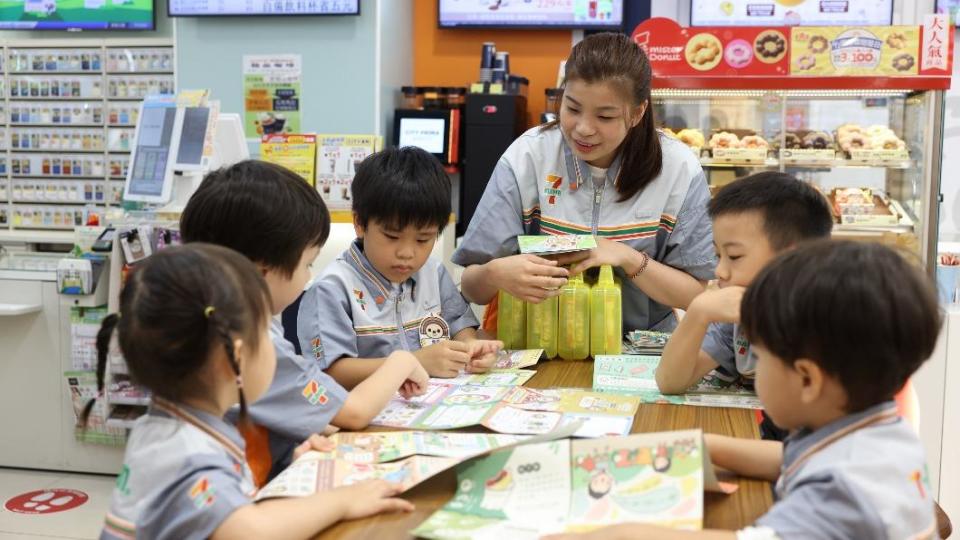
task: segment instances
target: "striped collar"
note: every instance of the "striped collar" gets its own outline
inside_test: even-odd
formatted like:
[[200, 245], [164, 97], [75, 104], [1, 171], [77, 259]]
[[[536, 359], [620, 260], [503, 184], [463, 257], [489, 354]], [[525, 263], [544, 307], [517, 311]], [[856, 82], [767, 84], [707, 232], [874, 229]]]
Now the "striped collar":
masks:
[[[590, 173], [589, 163], [575, 156], [566, 139], [561, 132], [561, 138], [563, 142], [562, 147], [568, 175], [568, 186], [571, 191], [575, 191], [588, 180], [592, 180]], [[619, 150], [613, 161], [607, 170], [606, 177], [606, 181], [616, 189], [621, 169], [622, 157]]]
[[863, 411], [842, 417], [814, 431], [803, 429], [789, 436], [785, 441], [784, 450], [782, 478], [787, 478], [799, 470], [813, 455], [846, 436], [860, 429], [879, 423], [891, 423], [900, 421], [895, 403], [890, 400], [873, 406]]
[[167, 416], [192, 425], [205, 433], [222, 445], [227, 452], [242, 465], [246, 462], [243, 439], [237, 429], [222, 419], [208, 413], [189, 406], [174, 403], [160, 397], [154, 396], [151, 401], [149, 414], [160, 416]]
[[403, 284], [393, 284], [381, 273], [375, 268], [366, 256], [360, 238], [354, 240], [349, 249], [343, 255], [343, 260], [359, 274], [364, 285], [373, 296], [373, 303], [382, 311], [390, 299], [403, 294], [405, 285], [409, 284], [411, 300], [415, 300], [415, 290], [419, 269]]

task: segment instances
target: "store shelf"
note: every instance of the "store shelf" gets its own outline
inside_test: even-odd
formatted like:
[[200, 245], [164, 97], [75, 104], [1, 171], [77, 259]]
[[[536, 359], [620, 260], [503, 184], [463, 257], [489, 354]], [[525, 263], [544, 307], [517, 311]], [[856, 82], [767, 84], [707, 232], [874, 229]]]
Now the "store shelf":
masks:
[[148, 406], [150, 403], [150, 397], [127, 397], [108, 395], [107, 401], [112, 405]]
[[60, 200], [38, 199], [12, 199], [12, 203], [23, 204], [56, 205], [58, 206], [63, 205], [77, 206], [96, 205], [101, 205], [107, 202], [102, 200], [100, 201], [76, 201]]
[[101, 96], [74, 97], [50, 96], [37, 97], [9, 96], [9, 101], [38, 102], [66, 102], [101, 101], [105, 98]]
[[155, 75], [174, 75], [173, 71], [165, 71], [162, 70], [158, 71], [110, 71], [106, 72], [106, 75], [111, 76], [118, 76]]
[[27, 76], [48, 75], [52, 76], [65, 75], [102, 75], [101, 70], [82, 70], [60, 71], [51, 70], [47, 71], [43, 70], [34, 70], [30, 71], [12, 71], [8, 74], [12, 76], [23, 75]]
[[101, 175], [92, 176], [72, 175], [55, 176], [45, 175], [25, 175], [20, 174], [16, 175], [12, 175], [10, 178], [14, 180], [28, 179], [33, 180], [103, 180], [105, 176]]
[[780, 163], [776, 158], [769, 158], [762, 162], [735, 162], [715, 160], [712, 158], [706, 157], [702, 157], [700, 161], [703, 167], [722, 168], [765, 168], [778, 167]]
[[56, 154], [59, 156], [66, 154], [72, 154], [101, 155], [104, 153], [104, 149], [78, 149], [52, 148], [48, 149], [38, 148], [10, 148], [10, 152], [20, 154], [20, 153], [49, 154]]
[[8, 127], [23, 128], [53, 128], [57, 129], [66, 128], [103, 128], [103, 123], [97, 124], [93, 123], [87, 124], [82, 124], [64, 123], [60, 124], [54, 123], [10, 123]]
[[12, 230], [0, 229], [0, 244], [13, 243], [42, 243], [65, 244], [74, 244], [75, 236], [72, 231], [32, 230]]

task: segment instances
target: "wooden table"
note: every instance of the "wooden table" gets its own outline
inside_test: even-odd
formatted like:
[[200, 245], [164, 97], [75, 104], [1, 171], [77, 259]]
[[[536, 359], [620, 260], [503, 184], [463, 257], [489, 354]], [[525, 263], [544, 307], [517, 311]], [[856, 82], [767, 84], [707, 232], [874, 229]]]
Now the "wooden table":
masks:
[[[340, 523], [319, 535], [317, 539], [410, 539], [412, 530], [453, 497], [456, 485], [455, 471], [451, 469], [406, 492], [403, 496], [417, 506], [413, 513], [380, 515], [365, 519]], [[747, 438], [760, 438], [753, 410], [653, 404], [641, 404], [634, 421], [632, 433], [700, 428], [708, 432]], [[739, 489], [733, 496], [705, 493], [705, 527], [735, 530], [750, 524], [772, 505], [772, 495], [769, 483], [760, 481], [736, 479]], [[539, 363], [536, 367], [537, 373], [525, 386], [534, 388], [573, 387], [592, 388], [593, 362], [553, 360]]]

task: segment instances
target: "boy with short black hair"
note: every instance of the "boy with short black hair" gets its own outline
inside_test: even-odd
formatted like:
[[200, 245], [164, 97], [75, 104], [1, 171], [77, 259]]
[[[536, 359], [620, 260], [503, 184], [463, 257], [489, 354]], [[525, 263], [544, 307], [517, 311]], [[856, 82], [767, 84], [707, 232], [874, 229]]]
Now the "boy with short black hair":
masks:
[[[232, 248], [253, 261], [262, 272], [271, 294], [273, 314], [279, 314], [299, 296], [310, 277], [310, 266], [329, 235], [330, 217], [320, 195], [296, 174], [282, 167], [265, 162], [249, 160], [207, 174], [181, 215], [180, 227], [184, 242], [207, 242]], [[314, 433], [323, 433], [330, 424], [348, 429], [362, 429], [378, 414], [399, 389], [407, 395], [423, 393], [428, 377], [415, 357], [402, 351], [392, 356], [366, 381], [349, 392], [323, 371], [319, 363], [296, 354], [292, 344], [283, 337], [283, 330], [275, 320], [270, 328], [277, 358], [276, 373], [268, 391], [249, 407], [249, 417], [259, 429], [244, 429], [248, 458], [259, 484], [286, 465], [296, 444]]]
[[[768, 263], [779, 254], [805, 241], [829, 237], [833, 224], [833, 217], [826, 199], [817, 189], [789, 175], [778, 172], [762, 172], [738, 180], [722, 188], [707, 206], [713, 224], [714, 242], [718, 257], [716, 272], [719, 289], [706, 291], [695, 298], [665, 347], [656, 375], [657, 383], [662, 393], [680, 393], [692, 386], [713, 369], [719, 368], [722, 375], [752, 383], [755, 373], [756, 359], [738, 325], [741, 298], [745, 289]], [[769, 431], [775, 431], [775, 426], [769, 426]]]
[[383, 150], [365, 159], [358, 167], [352, 183], [353, 217], [357, 239], [341, 256], [323, 271], [301, 298], [297, 316], [297, 335], [302, 351], [311, 353], [335, 379], [348, 388], [364, 380], [394, 350], [411, 351], [431, 376], [454, 377], [462, 371], [484, 372], [493, 364], [501, 342], [477, 339], [478, 321], [441, 262], [429, 256], [443, 228], [448, 224], [451, 208], [451, 188], [448, 176], [436, 158], [418, 147]]
[[706, 435], [706, 444], [714, 464], [742, 475], [776, 482], [777, 503], [752, 526], [740, 531], [684, 532], [636, 524], [619, 525], [594, 532], [587, 536], [598, 539], [643, 538], [779, 539], [836, 538], [861, 539], [938, 538], [934, 504], [927, 480], [924, 450], [912, 428], [898, 415], [893, 396], [933, 352], [942, 322], [936, 295], [930, 281], [900, 255], [881, 244], [821, 241], [798, 247], [767, 266], [746, 290], [741, 307], [741, 325], [757, 356], [756, 387], [761, 401], [774, 422], [792, 431], [784, 443]]

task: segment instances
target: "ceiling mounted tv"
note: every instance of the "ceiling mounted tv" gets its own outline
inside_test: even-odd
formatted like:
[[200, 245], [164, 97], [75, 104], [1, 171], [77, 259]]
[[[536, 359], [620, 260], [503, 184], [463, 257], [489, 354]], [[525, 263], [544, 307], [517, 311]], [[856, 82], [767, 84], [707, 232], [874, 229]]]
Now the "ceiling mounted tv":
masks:
[[625, 0], [574, 0], [556, 1], [534, 0], [438, 0], [438, 23], [440, 28], [476, 28], [601, 29], [621, 29], [623, 24], [623, 5]]
[[154, 0], [14, 0], [0, 3], [0, 30], [52, 30], [71, 31], [94, 30], [155, 30]]
[[691, 26], [887, 26], [892, 24], [894, 0], [727, 0], [722, 2], [714, 0], [691, 0]]
[[319, 16], [360, 15], [359, 0], [219, 0], [215, 1], [207, 0], [168, 0], [168, 15], [175, 17], [255, 16]]

